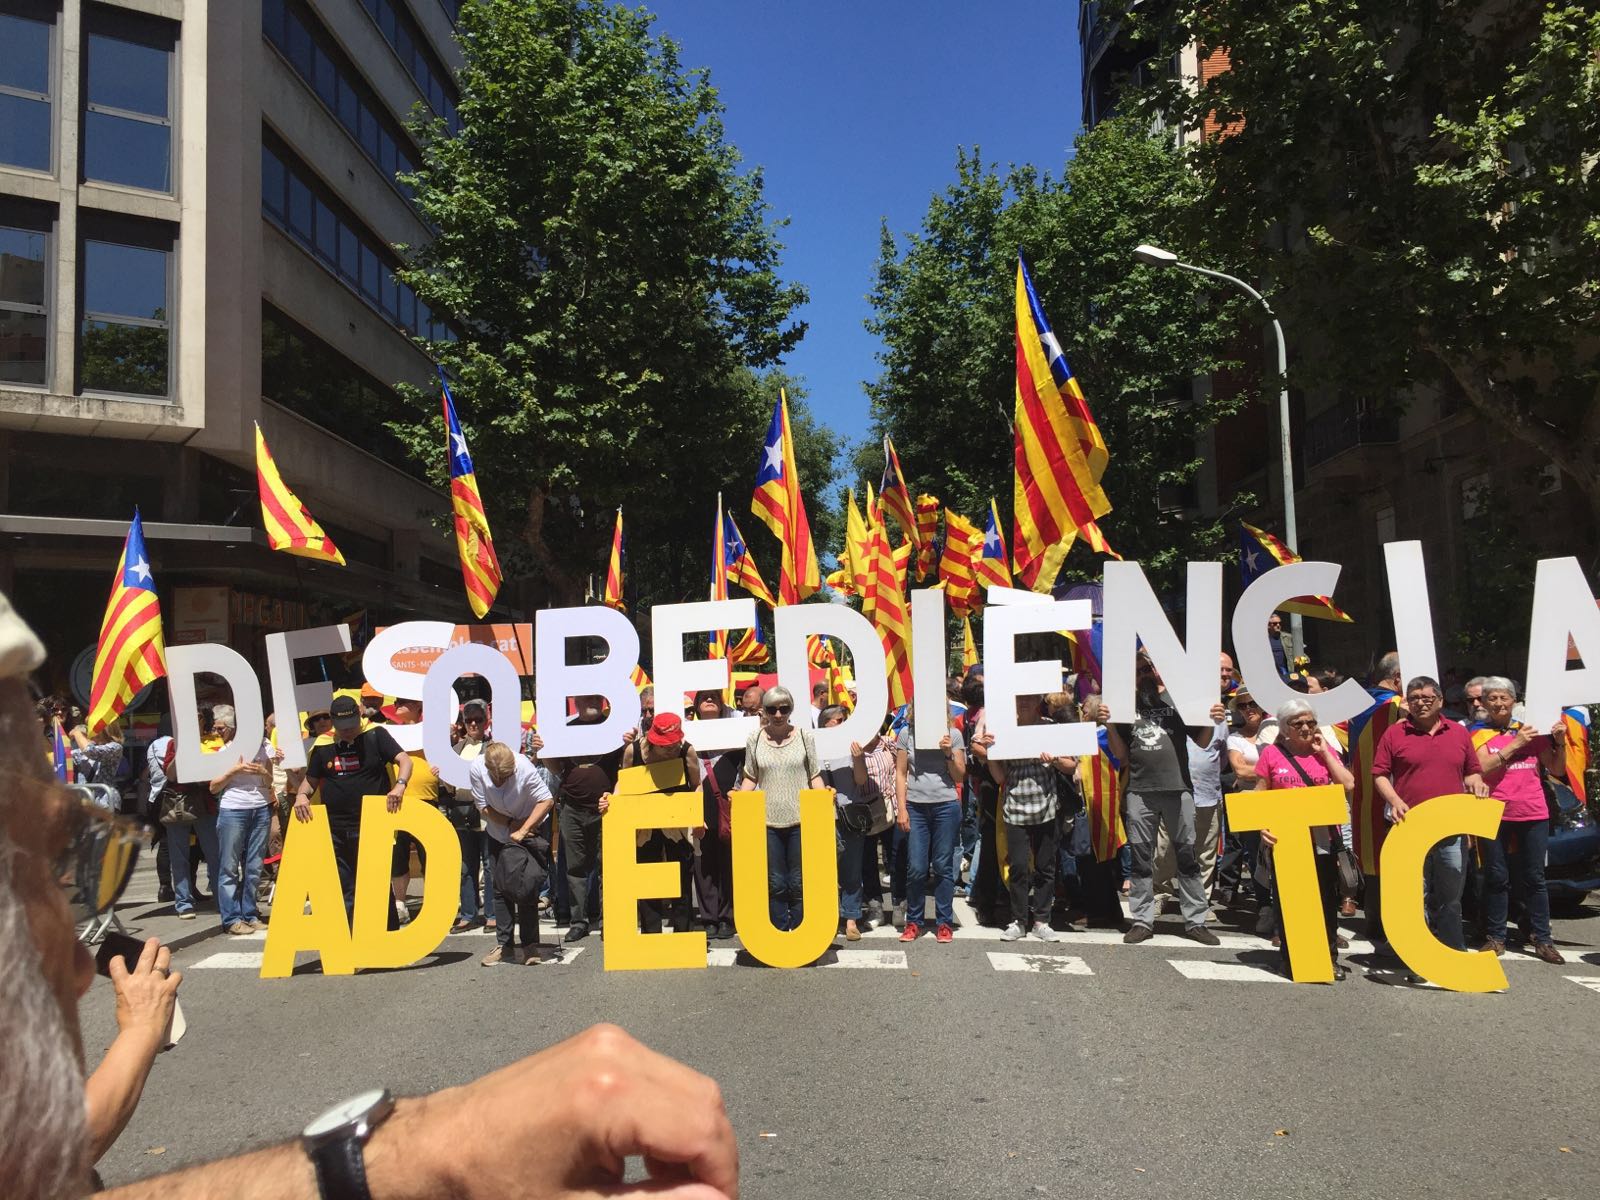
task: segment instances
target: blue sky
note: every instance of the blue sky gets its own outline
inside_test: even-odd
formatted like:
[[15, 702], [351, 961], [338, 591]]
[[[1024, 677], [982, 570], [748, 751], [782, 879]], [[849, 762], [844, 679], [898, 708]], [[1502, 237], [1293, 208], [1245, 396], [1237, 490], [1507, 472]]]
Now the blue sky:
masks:
[[782, 232], [785, 276], [808, 286], [812, 299], [802, 312], [810, 331], [785, 365], [806, 379], [813, 407], [822, 420], [853, 441], [866, 434], [869, 408], [861, 383], [877, 375], [877, 340], [863, 328], [883, 218], [897, 235], [917, 227], [931, 195], [952, 181], [957, 146], [978, 144], [989, 162], [1028, 162], [1058, 174], [1080, 125], [1076, 0], [813, 0], [782, 5], [751, 0], [654, 0], [658, 29], [681, 43], [684, 65], [708, 67], [724, 103], [727, 134], [749, 163], [763, 166], [772, 213], [792, 221]]

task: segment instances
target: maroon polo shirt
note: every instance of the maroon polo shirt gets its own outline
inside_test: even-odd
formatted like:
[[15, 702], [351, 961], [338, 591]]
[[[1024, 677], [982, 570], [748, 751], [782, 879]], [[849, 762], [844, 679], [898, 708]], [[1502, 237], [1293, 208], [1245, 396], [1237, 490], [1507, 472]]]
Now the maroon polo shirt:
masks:
[[1437, 796], [1462, 793], [1465, 776], [1479, 774], [1479, 764], [1468, 733], [1462, 725], [1442, 717], [1430, 732], [1423, 732], [1407, 718], [1390, 725], [1381, 737], [1374, 755], [1372, 773], [1374, 777], [1387, 775], [1402, 800], [1410, 808]]

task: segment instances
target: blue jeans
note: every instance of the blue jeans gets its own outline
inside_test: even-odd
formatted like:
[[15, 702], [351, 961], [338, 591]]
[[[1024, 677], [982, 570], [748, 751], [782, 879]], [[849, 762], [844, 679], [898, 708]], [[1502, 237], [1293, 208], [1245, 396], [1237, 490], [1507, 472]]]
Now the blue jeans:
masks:
[[1524, 905], [1523, 928], [1536, 945], [1552, 942], [1548, 893], [1545, 877], [1549, 823], [1547, 819], [1540, 818], [1530, 821], [1502, 821], [1495, 839], [1479, 839], [1484, 879], [1483, 902], [1486, 935], [1504, 942], [1506, 938], [1509, 902], [1513, 891]]
[[1465, 835], [1460, 835], [1443, 840], [1433, 847], [1426, 856], [1423, 873], [1425, 910], [1429, 927], [1437, 938], [1447, 946], [1459, 951], [1465, 950], [1462, 915], [1462, 898], [1465, 876]]
[[952, 924], [954, 920], [953, 904], [954, 888], [953, 856], [961, 822], [961, 808], [958, 801], [906, 804], [910, 827], [907, 839], [906, 923], [922, 923], [925, 919], [925, 899], [930, 873], [933, 881], [936, 921], [941, 924]]
[[217, 832], [217, 816], [205, 815], [192, 824], [166, 826], [172, 881], [175, 894], [175, 909], [179, 914], [194, 911], [195, 904], [190, 878], [190, 836], [192, 832], [198, 841], [208, 866], [208, 875], [214, 892], [220, 892], [221, 871]]
[[266, 804], [252, 809], [221, 809], [216, 819], [216, 833], [220, 866], [220, 874], [216, 894], [221, 923], [226, 929], [237, 922], [250, 922], [258, 919], [257, 892], [270, 826], [271, 808]]
[[836, 825], [836, 843], [840, 896], [840, 917], [847, 920], [857, 920], [862, 916], [863, 835], [849, 830], [841, 820]]
[[787, 828], [767, 828], [770, 921], [779, 932], [791, 931], [799, 927], [803, 918], [803, 881], [801, 863], [801, 827], [797, 825]]
[[457, 828], [457, 832], [461, 850], [462, 861], [458, 913], [458, 920], [471, 922], [477, 920], [480, 912], [477, 875], [484, 837], [481, 831]]

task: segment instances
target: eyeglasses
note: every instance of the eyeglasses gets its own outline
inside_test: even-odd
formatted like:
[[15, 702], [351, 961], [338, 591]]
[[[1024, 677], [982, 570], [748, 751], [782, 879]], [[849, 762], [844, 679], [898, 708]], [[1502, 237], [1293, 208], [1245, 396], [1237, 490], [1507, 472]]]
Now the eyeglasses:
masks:
[[1407, 697], [1407, 704], [1412, 705], [1426, 707], [1440, 703], [1439, 697], [1435, 695], [1415, 695]]
[[70, 831], [66, 846], [54, 865], [55, 874], [65, 888], [75, 922], [83, 922], [108, 910], [123, 892], [131, 878], [141, 845], [149, 836], [149, 828], [136, 819], [119, 815], [96, 804], [87, 788], [73, 787], [71, 809], [67, 818]]
[[769, 715], [777, 716], [780, 715], [787, 715], [792, 712], [792, 705], [780, 705], [769, 705], [765, 706], [764, 711]]
[[1303, 718], [1288, 722], [1289, 727], [1294, 728], [1304, 728], [1315, 729], [1319, 726], [1315, 718]]
[[485, 718], [480, 715], [469, 715], [464, 718], [464, 724], [480, 724], [484, 723]]

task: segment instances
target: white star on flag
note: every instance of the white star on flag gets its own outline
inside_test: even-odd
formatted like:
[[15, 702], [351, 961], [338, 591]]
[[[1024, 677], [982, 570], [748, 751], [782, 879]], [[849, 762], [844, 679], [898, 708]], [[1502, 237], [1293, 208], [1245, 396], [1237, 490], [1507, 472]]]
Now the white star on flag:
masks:
[[783, 455], [781, 445], [776, 442], [767, 444], [765, 451], [769, 469], [776, 474], [781, 474], [783, 469]]
[[1047, 354], [1047, 360], [1053, 361], [1054, 359], [1064, 357], [1060, 343], [1052, 330], [1043, 334], [1041, 340]]
[[455, 448], [454, 452], [457, 457], [468, 457], [468, 448], [463, 435], [458, 432], [452, 432], [451, 435]]
[[1252, 550], [1246, 554], [1246, 562], [1249, 569], [1254, 574], [1258, 569], [1259, 552]]
[[985, 546], [998, 549], [1000, 542], [1000, 538], [998, 529], [994, 527], [990, 527], [987, 531], [985, 539]]
[[129, 572], [133, 574], [139, 579], [141, 583], [148, 582], [150, 575], [150, 570], [146, 561], [142, 560], [136, 560], [128, 566]]

